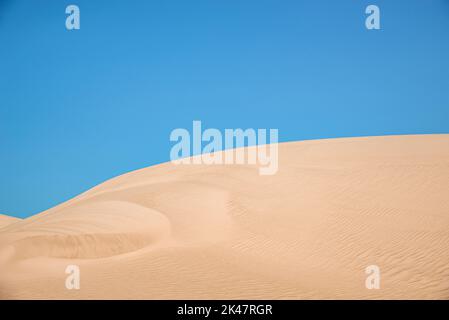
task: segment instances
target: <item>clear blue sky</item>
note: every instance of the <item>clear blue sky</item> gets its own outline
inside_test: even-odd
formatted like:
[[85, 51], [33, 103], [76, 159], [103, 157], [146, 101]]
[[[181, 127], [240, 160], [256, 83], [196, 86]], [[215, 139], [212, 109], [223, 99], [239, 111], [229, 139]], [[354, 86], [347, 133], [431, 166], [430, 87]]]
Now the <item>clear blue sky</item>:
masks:
[[[100, 1], [84, 0], [62, 1], [0, 0], [0, 213], [21, 217], [32, 215], [66, 200], [110, 178], [129, 171], [169, 160], [171, 130], [178, 127], [190, 128], [193, 120], [202, 120], [203, 127], [226, 128], [278, 128], [281, 141], [338, 137], [395, 134], [449, 133], [449, 0], [367, 1], [345, 0], [313, 1], [256, 0]], [[381, 31], [370, 31], [365, 28], [365, 6], [376, 3], [381, 9]], [[65, 27], [65, 6], [74, 3], [81, 9], [81, 31], [68, 31]]]

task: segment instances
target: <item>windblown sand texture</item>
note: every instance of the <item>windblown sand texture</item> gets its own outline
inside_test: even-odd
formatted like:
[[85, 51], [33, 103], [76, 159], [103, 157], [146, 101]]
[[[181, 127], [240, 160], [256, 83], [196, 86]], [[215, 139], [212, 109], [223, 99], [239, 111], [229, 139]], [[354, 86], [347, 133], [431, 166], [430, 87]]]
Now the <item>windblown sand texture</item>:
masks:
[[[400, 298], [449, 299], [449, 134], [336, 139], [283, 143], [279, 145], [279, 172], [272, 176], [261, 176], [256, 165], [175, 165], [167, 163], [135, 171], [109, 180], [69, 201], [32, 217], [23, 220], [0, 216], [0, 299], [84, 298], [183, 299], [232, 299], [236, 298], [263, 299], [367, 299]], [[81, 273], [81, 290], [68, 290], [65, 286], [65, 267], [71, 264], [79, 265]], [[368, 290], [365, 286], [365, 267], [378, 264], [381, 272], [380, 290]]]

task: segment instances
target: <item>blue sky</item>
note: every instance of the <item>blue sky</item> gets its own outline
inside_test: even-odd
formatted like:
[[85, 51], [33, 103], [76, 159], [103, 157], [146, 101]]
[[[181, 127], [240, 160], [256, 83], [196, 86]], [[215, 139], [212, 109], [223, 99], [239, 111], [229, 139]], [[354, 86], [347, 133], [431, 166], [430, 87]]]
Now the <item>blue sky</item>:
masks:
[[[32, 215], [66, 200], [110, 178], [129, 171], [169, 160], [171, 129], [192, 127], [192, 120], [201, 120], [204, 128], [278, 128], [280, 141], [355, 136], [396, 134], [449, 133], [449, 0], [417, 1], [357, 1], [353, 0], [329, 1], [238, 0], [118, 1], [81, 0], [67, 1], [42, 0], [38, 1], [0, 0], [0, 213], [21, 217]], [[65, 28], [65, 7], [70, 4], [79, 5], [81, 13], [81, 30], [69, 31]], [[364, 9], [370, 4], [379, 5], [381, 12], [381, 30], [366, 30]]]

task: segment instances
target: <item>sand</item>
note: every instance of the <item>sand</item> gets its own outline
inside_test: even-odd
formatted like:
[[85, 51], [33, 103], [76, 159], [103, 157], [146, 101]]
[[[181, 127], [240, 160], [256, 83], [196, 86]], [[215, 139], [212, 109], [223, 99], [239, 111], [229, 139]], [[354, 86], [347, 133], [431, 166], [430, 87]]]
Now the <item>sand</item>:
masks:
[[0, 229], [18, 221], [21, 219], [13, 217], [5, 215], [0, 214]]
[[[279, 144], [279, 172], [272, 176], [260, 176], [255, 165], [175, 165], [167, 163], [146, 168], [111, 179], [67, 202], [39, 214], [23, 220], [0, 216], [0, 299], [86, 298], [190, 299], [449, 299], [449, 135], [414, 135], [318, 140]], [[80, 269], [80, 290], [68, 290], [65, 286], [67, 265], [78, 265]], [[380, 289], [367, 289], [365, 268], [376, 264], [380, 269]]]

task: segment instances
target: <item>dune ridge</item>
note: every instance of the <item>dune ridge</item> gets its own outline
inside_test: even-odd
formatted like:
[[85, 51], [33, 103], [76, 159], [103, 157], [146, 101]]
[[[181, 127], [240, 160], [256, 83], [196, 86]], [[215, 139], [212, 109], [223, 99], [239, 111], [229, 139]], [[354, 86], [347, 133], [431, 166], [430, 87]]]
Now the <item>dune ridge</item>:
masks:
[[[0, 216], [0, 299], [29, 298], [62, 298], [207, 299], [259, 298], [272, 299], [332, 298], [361, 299], [398, 298], [449, 299], [449, 135], [411, 135], [315, 140], [279, 144], [279, 172], [272, 176], [260, 176], [255, 165], [176, 165], [166, 163], [131, 172], [107, 181], [63, 204], [23, 220]], [[64, 286], [67, 264], [79, 264], [81, 272], [81, 290], [67, 290]], [[369, 291], [365, 286], [365, 267], [377, 264], [381, 271], [381, 289]]]

